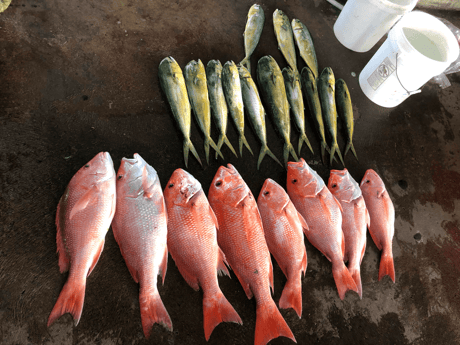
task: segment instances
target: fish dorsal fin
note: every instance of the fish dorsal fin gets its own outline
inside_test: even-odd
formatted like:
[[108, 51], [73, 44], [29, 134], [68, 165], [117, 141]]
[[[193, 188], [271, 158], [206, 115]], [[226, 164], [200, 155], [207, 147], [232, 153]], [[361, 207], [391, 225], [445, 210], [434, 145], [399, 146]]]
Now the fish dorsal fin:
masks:
[[70, 213], [69, 217], [70, 221], [78, 212], [82, 211], [92, 202], [96, 200], [99, 190], [97, 186], [93, 186], [93, 187], [89, 189], [81, 196], [72, 209]]
[[210, 205], [209, 206], [209, 214], [216, 228], [216, 230], [219, 230], [219, 227], [217, 217], [216, 218], [215, 214]]

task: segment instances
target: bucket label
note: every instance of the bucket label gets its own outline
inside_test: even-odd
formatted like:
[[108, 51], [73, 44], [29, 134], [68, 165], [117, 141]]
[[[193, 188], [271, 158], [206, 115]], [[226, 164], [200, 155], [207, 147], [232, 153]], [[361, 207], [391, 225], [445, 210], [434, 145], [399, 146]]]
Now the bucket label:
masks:
[[374, 91], [378, 89], [381, 84], [395, 71], [395, 67], [389, 59], [387, 56], [384, 60], [377, 68], [369, 77], [367, 80], [369, 84], [373, 89]]

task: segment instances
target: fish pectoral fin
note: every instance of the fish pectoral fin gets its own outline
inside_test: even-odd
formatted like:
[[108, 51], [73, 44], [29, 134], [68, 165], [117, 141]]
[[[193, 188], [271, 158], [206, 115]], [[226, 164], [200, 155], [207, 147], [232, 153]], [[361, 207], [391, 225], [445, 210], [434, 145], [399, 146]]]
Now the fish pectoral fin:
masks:
[[219, 230], [218, 220], [217, 219], [214, 212], [211, 207], [210, 205], [209, 207], [209, 213], [214, 224], [217, 230]]
[[99, 259], [104, 247], [105, 241], [106, 240], [102, 240], [100, 245], [96, 253], [93, 258], [93, 261], [88, 271], [87, 276], [87, 277], [89, 276], [96, 265]]
[[272, 262], [269, 256], [269, 264], [270, 262], [269, 271], [269, 281], [272, 294], [274, 294], [274, 284], [273, 267]]
[[334, 200], [338, 206], [342, 214], [344, 213], [343, 209], [340, 203], [334, 195], [332, 195], [332, 196]]
[[377, 196], [378, 198], [382, 198], [384, 195], [386, 190], [384, 189], [380, 190], [377, 191]]
[[366, 223], [368, 228], [370, 228], [370, 220], [371, 222], [370, 217], [367, 207], [366, 210]]
[[160, 266], [160, 270], [162, 279], [162, 283], [164, 286], [164, 282], [167, 270], [168, 255], [168, 251], [167, 246], [165, 246], [165, 250], [163, 258]]
[[302, 215], [297, 211], [297, 214], [303, 229], [304, 229], [304, 232], [310, 230], [306, 221]]
[[72, 209], [70, 213], [69, 218], [70, 220], [79, 212], [85, 209], [89, 204], [97, 199], [98, 189], [97, 187], [93, 187], [86, 191], [82, 197], [78, 200]]

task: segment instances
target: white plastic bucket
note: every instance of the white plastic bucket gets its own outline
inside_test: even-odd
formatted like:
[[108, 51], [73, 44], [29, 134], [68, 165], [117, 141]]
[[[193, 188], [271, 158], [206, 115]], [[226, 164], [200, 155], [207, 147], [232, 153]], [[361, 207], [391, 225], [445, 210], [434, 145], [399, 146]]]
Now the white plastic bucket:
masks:
[[338, 40], [346, 47], [351, 50], [358, 52], [365, 52], [371, 49], [403, 15], [411, 11], [415, 6], [418, 0], [348, 0], [334, 25], [334, 33]]
[[454, 35], [447, 26], [435, 17], [421, 11], [414, 11], [404, 16], [390, 31], [388, 37], [384, 43], [374, 55], [361, 72], [359, 78], [361, 88], [367, 97], [378, 105], [389, 108], [397, 106], [412, 94], [420, 92], [419, 88], [433, 77], [442, 73], [459, 56], [459, 45]]

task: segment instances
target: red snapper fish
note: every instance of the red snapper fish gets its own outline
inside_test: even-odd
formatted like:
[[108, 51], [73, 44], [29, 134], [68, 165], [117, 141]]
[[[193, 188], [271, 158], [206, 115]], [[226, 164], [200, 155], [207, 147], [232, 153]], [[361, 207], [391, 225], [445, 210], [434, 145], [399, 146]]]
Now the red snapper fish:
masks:
[[342, 228], [345, 238], [345, 252], [344, 261], [348, 263], [348, 268], [358, 288], [358, 293], [362, 299], [362, 288], [360, 272], [360, 266], [365, 252], [366, 244], [366, 237], [367, 227], [369, 223], [369, 214], [367, 210], [366, 205], [359, 186], [346, 169], [342, 170], [331, 170], [328, 184], [328, 188], [340, 203], [343, 211], [342, 218]]
[[66, 313], [71, 313], [76, 326], [81, 318], [85, 294], [86, 280], [96, 265], [103, 249], [106, 235], [115, 212], [116, 200], [115, 175], [112, 160], [108, 152], [101, 152], [78, 171], [72, 178], [58, 204], [56, 216], [57, 236], [56, 240], [60, 271], [62, 273], [69, 271], [68, 278], [48, 319], [48, 327], [61, 316]]
[[229, 163], [226, 167], [221, 166], [216, 173], [209, 190], [209, 201], [216, 215], [219, 225], [217, 236], [218, 242], [226, 256], [230, 266], [238, 278], [249, 300], [254, 296], [256, 300], [256, 312], [255, 345], [264, 345], [272, 339], [283, 336], [295, 341], [294, 336], [279, 311], [270, 294], [270, 287], [273, 292], [273, 270], [269, 251], [264, 236], [262, 221], [254, 197], [238, 171]]
[[226, 259], [224, 254], [217, 244], [218, 223], [199, 182], [189, 173], [181, 169], [176, 169], [172, 175], [164, 191], [168, 215], [168, 244], [169, 250], [181, 274], [188, 284], [196, 291], [201, 287], [203, 291], [203, 305], [204, 329], [206, 340], [208, 340], [214, 328], [222, 322], [233, 322], [242, 324], [242, 320], [223, 294], [218, 283], [217, 274], [222, 273], [230, 276], [226, 266]]
[[163, 283], [166, 274], [168, 254], [167, 247], [167, 215], [161, 185], [156, 171], [138, 154], [134, 154], [134, 159], [123, 158], [117, 174], [117, 207], [112, 225], [113, 233], [132, 277], [140, 286], [139, 301], [143, 331], [146, 338], [149, 338], [153, 324], [158, 323], [172, 331], [172, 323], [159, 294], [157, 286], [157, 276], [161, 273]]
[[366, 172], [361, 182], [360, 186], [370, 217], [369, 231], [374, 242], [380, 251], [382, 251], [379, 270], [379, 281], [386, 275], [390, 276], [393, 282], [395, 282], [395, 274], [392, 249], [392, 242], [394, 234], [395, 213], [395, 209], [383, 182], [379, 175], [373, 170], [369, 168]]
[[332, 272], [340, 298], [343, 299], [348, 290], [358, 291], [357, 287], [344, 262], [345, 241], [342, 229], [342, 210], [340, 204], [327, 188], [322, 179], [317, 173], [308, 166], [303, 158], [298, 162], [289, 162], [287, 176], [287, 191], [294, 205], [307, 222], [309, 229], [305, 234], [310, 243], [323, 253], [332, 264]]
[[307, 255], [304, 242], [304, 236], [303, 231], [308, 231], [308, 226], [303, 217], [299, 214], [283, 188], [274, 181], [270, 179], [266, 179], [258, 198], [257, 202], [263, 225], [265, 237], [270, 253], [274, 256], [278, 264], [287, 278], [287, 282], [282, 293], [279, 303], [279, 308], [293, 308], [300, 319], [302, 312], [302, 290], [301, 279], [307, 268]]

